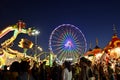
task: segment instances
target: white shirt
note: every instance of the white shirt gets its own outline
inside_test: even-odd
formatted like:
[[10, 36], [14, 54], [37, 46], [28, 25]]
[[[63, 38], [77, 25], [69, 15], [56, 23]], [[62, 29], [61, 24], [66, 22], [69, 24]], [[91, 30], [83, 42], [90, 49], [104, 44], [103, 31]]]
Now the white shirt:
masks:
[[72, 80], [72, 71], [69, 72], [67, 68], [66, 67], [63, 71], [63, 80]]

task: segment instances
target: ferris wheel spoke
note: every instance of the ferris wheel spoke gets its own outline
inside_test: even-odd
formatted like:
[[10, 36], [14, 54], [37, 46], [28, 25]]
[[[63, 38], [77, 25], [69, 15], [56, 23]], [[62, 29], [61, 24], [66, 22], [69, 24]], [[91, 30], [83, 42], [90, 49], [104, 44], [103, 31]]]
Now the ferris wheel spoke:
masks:
[[78, 37], [73, 37], [74, 41], [79, 42], [79, 41]]
[[61, 47], [61, 44], [53, 44], [52, 47]]
[[54, 32], [53, 39], [55, 36], [56, 39], [61, 35], [58, 33], [55, 34]]
[[79, 37], [73, 37], [74, 41], [79, 43], [80, 41]]
[[68, 37], [67, 33], [66, 35], [65, 33], [63, 36], [63, 39], [67, 39]]
[[76, 39], [75, 44], [82, 45], [82, 42], [81, 42], [77, 40]]
[[59, 38], [58, 41], [63, 42], [65, 40], [63, 38]]
[[77, 34], [81, 34], [79, 33], [77, 33], [73, 32], [73, 38], [76, 40], [80, 40], [81, 38], [81, 36]]
[[52, 40], [53, 43], [63, 43], [63, 40], [61, 39], [57, 39], [59, 40]]
[[71, 35], [74, 37], [76, 37], [78, 33], [75, 32], [71, 32]]
[[52, 43], [57, 44], [62, 44], [64, 42], [58, 41], [53, 40]]
[[[76, 58], [75, 54], [70, 55], [73, 56], [74, 60]], [[73, 51], [72, 51], [72, 53], [77, 53]]]
[[66, 39], [68, 38], [68, 31], [65, 30], [67, 29], [63, 30], [64, 31], [63, 34], [63, 38]]
[[60, 47], [62, 45], [56, 44], [55, 44], [51, 47]]
[[76, 35], [74, 36], [73, 37], [76, 42], [82, 41], [80, 37]]
[[68, 53], [68, 54], [71, 58], [71, 54], [72, 50], [69, 50]]
[[76, 48], [75, 51], [78, 52], [82, 53], [82, 49], [78, 48]]
[[75, 57], [78, 57], [79, 51], [75, 51], [74, 54], [75, 52]]
[[57, 53], [61, 50], [63, 50], [63, 47], [59, 46], [61, 47], [55, 48], [57, 47], [53, 47], [55, 53], [56, 51]]
[[57, 41], [58, 39], [57, 35], [56, 37], [55, 35], [52, 39], [53, 41]]
[[75, 56], [74, 52], [75, 53], [76, 52], [72, 51], [71, 50], [70, 56], [74, 58]]
[[62, 52], [58, 54], [60, 54], [59, 57], [61, 61], [62, 57], [64, 57], [66, 53], [66, 51], [60, 51]]
[[[67, 52], [66, 50], [65, 55], [63, 55], [63, 57], [68, 58], [69, 56], [68, 50]], [[65, 60], [65, 59], [64, 58], [64, 60]]]
[[53, 38], [53, 39], [58, 40], [59, 40], [60, 37], [61, 39], [61, 35], [57, 36], [55, 35]]
[[58, 43], [54, 42], [52, 43], [53, 45], [51, 46], [55, 47], [53, 46], [58, 46], [62, 43]]
[[77, 42], [75, 43], [77, 47], [78, 46], [79, 48], [79, 45], [82, 45], [81, 42]]
[[62, 40], [63, 37], [62, 34], [60, 34], [57, 36], [52, 37], [57, 40]]
[[66, 38], [66, 33], [65, 29], [61, 28], [60, 29], [61, 32], [59, 36], [61, 35], [61, 37]]
[[65, 53], [61, 56], [61, 60], [63, 58], [64, 61], [65, 59], [67, 54]]
[[54, 40], [58, 41], [62, 41], [63, 39], [63, 34], [62, 34], [58, 36], [54, 36], [53, 39]]
[[57, 51], [63, 49], [63, 47], [59, 47], [54, 50]]
[[82, 46], [78, 45], [76, 45], [76, 49], [80, 50], [78, 49], [83, 48]]

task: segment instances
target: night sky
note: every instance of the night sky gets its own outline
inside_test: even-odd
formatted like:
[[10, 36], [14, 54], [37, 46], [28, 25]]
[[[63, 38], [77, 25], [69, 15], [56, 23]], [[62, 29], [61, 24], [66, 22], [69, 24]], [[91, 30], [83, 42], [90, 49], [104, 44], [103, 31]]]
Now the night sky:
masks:
[[[51, 0], [1, 0], [0, 3], [0, 31], [9, 25], [16, 24], [16, 23], [18, 20], [22, 20], [27, 24], [27, 28], [32, 27], [34, 27], [40, 30], [40, 34], [38, 37], [38, 45], [40, 45], [43, 49], [44, 51], [48, 51], [48, 43], [51, 32], [58, 26], [62, 24], [70, 24], [74, 25], [80, 29], [82, 31], [86, 38], [88, 46], [88, 50], [89, 48], [89, 44], [92, 43], [92, 47], [93, 49], [96, 45], [96, 38], [98, 39], [99, 43], [98, 42], [99, 47], [104, 48], [108, 43], [111, 39], [114, 32], [113, 31], [113, 23], [114, 25], [115, 23], [118, 34], [119, 37], [120, 35], [120, 3], [119, 1], [111, 0], [112, 1], [108, 0], [84, 0]], [[35, 37], [31, 37], [24, 34], [22, 34], [17, 38], [16, 43], [19, 41], [22, 36], [27, 37], [34, 42]], [[9, 35], [4, 36], [0, 41], [1, 42], [11, 37], [13, 33], [9, 33]]]

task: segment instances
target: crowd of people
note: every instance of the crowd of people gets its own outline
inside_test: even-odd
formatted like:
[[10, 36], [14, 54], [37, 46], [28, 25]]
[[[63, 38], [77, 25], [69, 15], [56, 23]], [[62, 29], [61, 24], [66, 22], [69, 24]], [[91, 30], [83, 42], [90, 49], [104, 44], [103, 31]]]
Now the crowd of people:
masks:
[[96, 64], [92, 64], [92, 62], [84, 57], [82, 57], [78, 63], [71, 64], [71, 62], [67, 61], [66, 61], [61, 65], [60, 65], [55, 62], [54, 61], [52, 67], [48, 66], [47, 66], [45, 61], [41, 63], [39, 63], [35, 61], [34, 60], [33, 65], [31, 68], [30, 61], [26, 60], [23, 60], [19, 62], [18, 61], [14, 61], [10, 66], [4, 66], [4, 69], [0, 71], [0, 80], [120, 80], [120, 65], [115, 65], [114, 71], [111, 64], [112, 63], [107, 63], [107, 65], [106, 69], [104, 69], [104, 65], [100, 62]]

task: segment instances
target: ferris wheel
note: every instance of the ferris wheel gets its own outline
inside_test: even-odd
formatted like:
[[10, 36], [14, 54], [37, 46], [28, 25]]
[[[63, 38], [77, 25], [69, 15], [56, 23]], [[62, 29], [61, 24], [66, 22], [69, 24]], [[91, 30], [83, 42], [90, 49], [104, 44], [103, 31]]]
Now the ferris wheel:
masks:
[[49, 47], [50, 51], [56, 55], [58, 60], [63, 61], [68, 60], [72, 61], [71, 60], [73, 61], [74, 59], [74, 61], [79, 58], [79, 56], [85, 52], [87, 48], [87, 46], [86, 39], [84, 35], [79, 28], [75, 27], [74, 25], [68, 24], [63, 24], [59, 26], [53, 30], [50, 36], [49, 41]]

